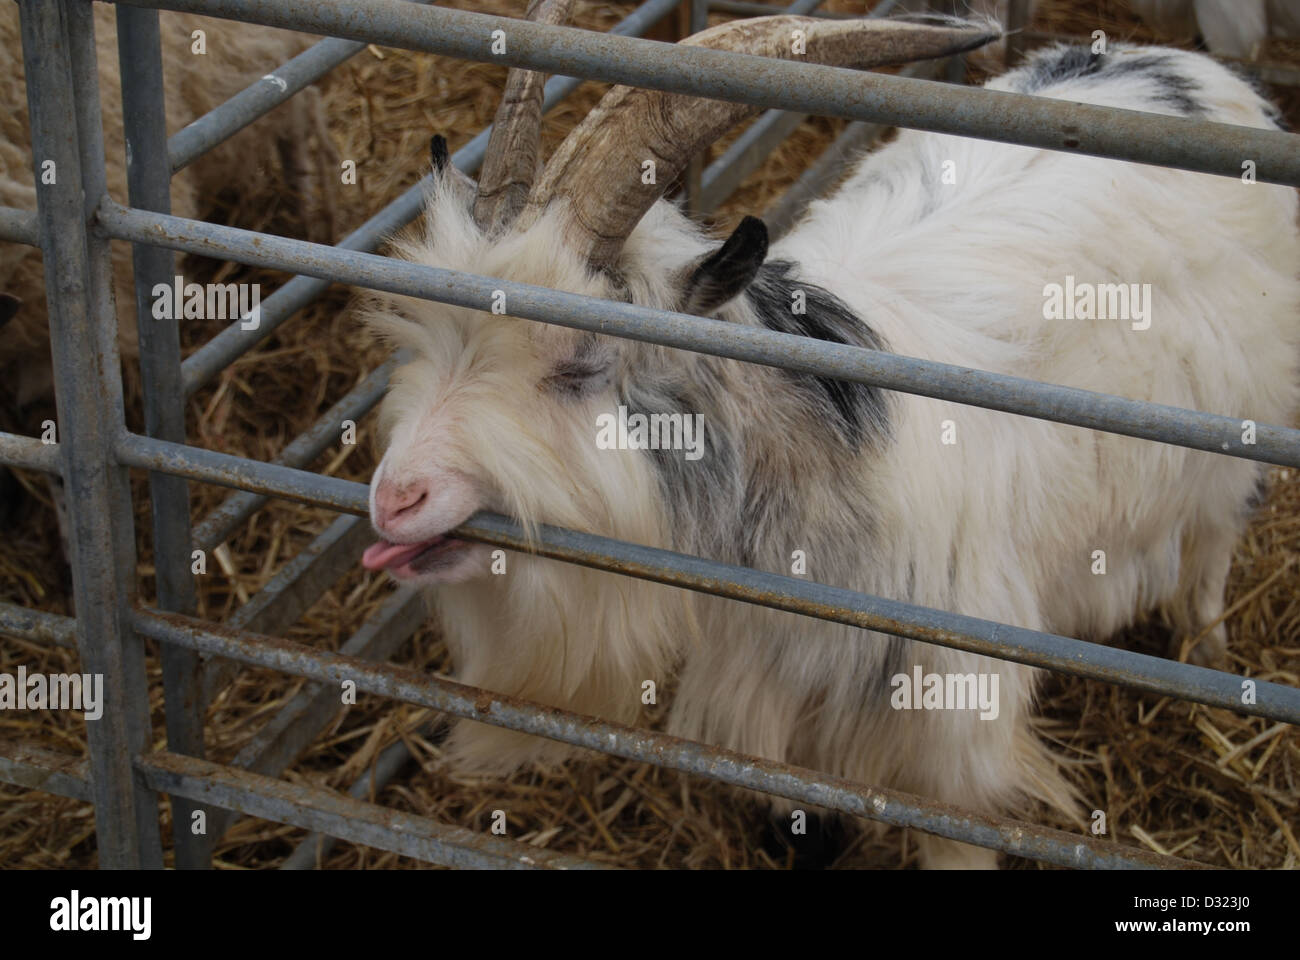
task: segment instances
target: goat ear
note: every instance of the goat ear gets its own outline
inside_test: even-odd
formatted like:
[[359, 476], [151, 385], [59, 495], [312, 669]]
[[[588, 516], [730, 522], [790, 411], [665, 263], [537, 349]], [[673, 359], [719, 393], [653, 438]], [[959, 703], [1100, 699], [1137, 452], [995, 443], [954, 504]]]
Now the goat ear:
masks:
[[21, 299], [11, 295], [0, 293], [0, 327], [5, 326], [13, 317], [18, 311], [22, 303]]
[[433, 177], [436, 182], [449, 184], [453, 193], [468, 207], [473, 207], [477, 193], [477, 185], [474, 180], [454, 165], [451, 158], [447, 141], [442, 135], [434, 135], [430, 142], [430, 155]]
[[768, 233], [764, 222], [756, 217], [746, 216], [720, 248], [699, 260], [691, 270], [682, 297], [682, 312], [704, 317], [712, 313], [744, 291], [754, 279], [766, 256], [768, 248]]

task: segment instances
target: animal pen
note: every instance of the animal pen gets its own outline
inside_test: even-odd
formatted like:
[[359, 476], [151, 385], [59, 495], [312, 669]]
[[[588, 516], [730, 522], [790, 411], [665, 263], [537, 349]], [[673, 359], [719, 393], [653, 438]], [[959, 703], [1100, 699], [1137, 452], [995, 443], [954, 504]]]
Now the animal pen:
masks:
[[[359, 420], [378, 402], [394, 364], [382, 365], [269, 464], [186, 445], [184, 400], [337, 281], [482, 310], [504, 290], [510, 315], [1273, 464], [1300, 467], [1300, 430], [1258, 423], [1249, 441], [1239, 418], [1164, 406], [383, 258], [370, 252], [419, 213], [424, 183], [415, 186], [334, 247], [169, 216], [169, 176], [372, 43], [546, 71], [545, 109], [557, 104], [585, 78], [758, 105], [768, 110], [715, 163], [688, 175], [688, 206], [700, 213], [714, 208], [805, 113], [853, 120], [843, 137], [768, 216], [778, 231], [829, 180], [833, 161], [893, 125], [1228, 176], [1300, 187], [1300, 136], [964, 87], [922, 79], [915, 67], [896, 77], [637, 39], [679, 6], [679, 0], [647, 0], [607, 35], [395, 0], [117, 0], [123, 103], [130, 159], [128, 206], [107, 195], [90, 0], [20, 0], [35, 166], [53, 163], [58, 182], [40, 187], [37, 211], [0, 208], [0, 240], [39, 246], [45, 261], [58, 405], [58, 443], [0, 432], [0, 462], [63, 476], [68, 493], [76, 619], [0, 603], [0, 633], [78, 649], [84, 672], [104, 676], [104, 715], [87, 726], [89, 758], [0, 742], [0, 780], [94, 803], [99, 864], [113, 868], [161, 868], [159, 794], [171, 797], [177, 867], [206, 867], [214, 840], [239, 812], [453, 867], [577, 868], [602, 865], [276, 778], [332, 718], [341, 682], [375, 695], [1057, 865], [1092, 868], [1179, 868], [1197, 864], [1125, 845], [953, 807], [919, 797], [520, 700], [384, 662], [425, 616], [420, 594], [401, 590], [335, 654], [275, 637], [351, 566], [369, 536], [366, 486], [301, 470], [332, 443], [343, 420]], [[509, 517], [478, 514], [454, 536], [696, 591], [1294, 724], [1300, 723], [1300, 689], [1227, 673], [561, 528], [542, 527], [534, 544]], [[327, 38], [169, 139], [165, 134], [157, 7], [325, 34]], [[272, 496], [338, 511], [341, 516], [224, 626], [194, 618], [193, 553], [210, 551]], [[174, 278], [173, 250], [296, 274], [262, 305], [256, 324], [243, 317], [182, 362], [176, 323], [149, 315], [148, 292]], [[231, 766], [204, 760], [204, 706], [240, 664], [270, 668], [312, 681]], [[112, 238], [134, 243], [146, 432], [130, 433], [124, 417], [108, 250]], [[138, 603], [128, 468], [149, 470], [157, 585], [156, 605]], [[154, 749], [144, 662], [144, 639], [157, 640], [162, 653], [167, 749]], [[812, 13], [818, 0], [781, 8], [722, 0], [683, 0], [700, 30], [711, 8], [732, 13]], [[188, 482], [225, 485], [238, 491], [192, 529]], [[486, 129], [451, 158], [471, 175], [485, 157]], [[405, 756], [400, 744], [381, 759], [376, 777], [389, 776]], [[208, 818], [206, 834], [187, 829], [197, 810]], [[491, 52], [494, 30], [509, 37], [506, 53]]]

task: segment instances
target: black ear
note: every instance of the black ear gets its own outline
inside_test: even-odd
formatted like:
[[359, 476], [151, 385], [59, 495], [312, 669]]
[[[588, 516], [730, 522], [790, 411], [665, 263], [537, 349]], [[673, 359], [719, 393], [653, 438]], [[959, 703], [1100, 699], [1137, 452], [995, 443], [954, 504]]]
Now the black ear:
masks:
[[11, 318], [17, 313], [22, 303], [21, 299], [8, 294], [0, 293], [0, 327], [6, 325]]
[[707, 316], [744, 291], [754, 279], [766, 256], [768, 248], [768, 233], [765, 223], [756, 217], [746, 216], [720, 248], [699, 261], [690, 273], [682, 297], [682, 312], [700, 316]]
[[439, 175], [443, 174], [450, 163], [450, 156], [448, 143], [445, 137], [441, 135], [435, 135], [431, 138], [430, 145], [431, 164], [434, 171]]

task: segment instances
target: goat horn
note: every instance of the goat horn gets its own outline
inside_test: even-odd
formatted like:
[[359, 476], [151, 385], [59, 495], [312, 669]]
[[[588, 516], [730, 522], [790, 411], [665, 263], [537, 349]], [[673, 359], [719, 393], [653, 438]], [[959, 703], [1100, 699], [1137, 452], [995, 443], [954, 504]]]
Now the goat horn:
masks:
[[[554, 200], [566, 198], [570, 204], [564, 239], [598, 268], [614, 263], [629, 233], [691, 158], [740, 121], [760, 111], [754, 106], [616, 85], [557, 149], [529, 196], [523, 222], [533, 223]], [[701, 32], [680, 42], [686, 44], [783, 59], [799, 58], [818, 63], [862, 69], [952, 55], [978, 47], [1001, 35], [992, 23], [928, 17], [919, 21], [871, 19], [835, 20], [783, 15], [730, 22]], [[647, 160], [655, 161], [655, 184], [642, 183], [642, 164]], [[804, 52], [794, 53], [795, 31], [803, 31]]]
[[[546, 74], [512, 67], [509, 71], [483, 162], [474, 209], [475, 221], [486, 231], [498, 230], [513, 221], [525, 205], [539, 168], [540, 129]], [[532, 0], [525, 15], [526, 20], [561, 26], [569, 19], [573, 0]]]

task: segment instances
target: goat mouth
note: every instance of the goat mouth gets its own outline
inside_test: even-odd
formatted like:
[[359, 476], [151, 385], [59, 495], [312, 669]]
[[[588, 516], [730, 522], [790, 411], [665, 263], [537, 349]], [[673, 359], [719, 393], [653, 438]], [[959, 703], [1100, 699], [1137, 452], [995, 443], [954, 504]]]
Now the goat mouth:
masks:
[[368, 547], [362, 557], [362, 565], [369, 570], [387, 570], [397, 576], [413, 576], [424, 573], [451, 562], [456, 559], [460, 551], [470, 546], [469, 542], [440, 535], [418, 543], [400, 544], [382, 540]]

